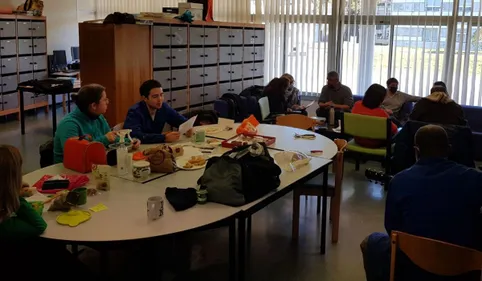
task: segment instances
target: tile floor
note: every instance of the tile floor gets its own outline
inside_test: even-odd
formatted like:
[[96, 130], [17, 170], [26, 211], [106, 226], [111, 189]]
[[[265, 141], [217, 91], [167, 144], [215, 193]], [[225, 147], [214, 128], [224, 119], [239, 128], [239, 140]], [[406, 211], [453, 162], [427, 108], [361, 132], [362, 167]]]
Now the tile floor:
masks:
[[[355, 172], [353, 164], [347, 162], [345, 169], [339, 243], [335, 245], [328, 244], [326, 256], [319, 255], [319, 218], [316, 214], [316, 198], [301, 201], [300, 238], [297, 244], [291, 243], [291, 213], [292, 201], [290, 193], [254, 216], [251, 257], [251, 272], [246, 280], [273, 280], [300, 281], [323, 280], [335, 281], [340, 280], [364, 280], [364, 273], [359, 248], [359, 244], [364, 237], [373, 231], [384, 231], [383, 223], [385, 195], [382, 186], [366, 181], [362, 172]], [[5, 122], [0, 119], [0, 143], [16, 145], [24, 155], [24, 172], [27, 173], [39, 168], [38, 146], [51, 137], [51, 120], [40, 110], [37, 115], [28, 115], [26, 122], [26, 135], [20, 135], [20, 123], [14, 120]], [[222, 229], [199, 234], [194, 242], [201, 245], [198, 257], [199, 269], [194, 272], [191, 280], [227, 280], [227, 230]], [[86, 262], [94, 267], [97, 260], [95, 253], [87, 253]], [[122, 260], [112, 264], [113, 271], [122, 269]], [[59, 121], [63, 115], [59, 108]], [[374, 167], [380, 167], [375, 163], [369, 163]], [[363, 170], [368, 165], [361, 165]]]

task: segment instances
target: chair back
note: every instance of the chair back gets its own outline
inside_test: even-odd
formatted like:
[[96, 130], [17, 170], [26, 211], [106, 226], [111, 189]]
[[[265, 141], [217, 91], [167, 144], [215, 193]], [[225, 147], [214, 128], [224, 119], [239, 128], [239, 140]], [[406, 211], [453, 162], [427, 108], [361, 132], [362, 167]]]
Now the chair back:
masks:
[[276, 119], [276, 124], [279, 125], [283, 126], [290, 127], [307, 130], [312, 129], [315, 124], [316, 124], [316, 120], [315, 120], [304, 115], [298, 114], [288, 114], [290, 115], [278, 116]]
[[395, 275], [396, 254], [398, 249], [407, 255], [410, 260], [416, 265], [422, 269], [433, 274], [444, 276], [458, 276], [473, 271], [482, 269], [482, 252], [472, 249], [440, 241], [413, 235], [397, 231], [393, 231], [391, 236], [392, 240], [390, 275], [390, 281], [394, 281]]
[[124, 126], [124, 122], [123, 122], [121, 123], [120, 123], [116, 125], [112, 128], [113, 131], [117, 131], [122, 130]]
[[374, 139], [381, 140], [385, 140], [389, 138], [391, 131], [391, 121], [387, 118], [370, 116], [350, 113], [344, 113], [342, 120], [342, 134], [347, 134], [356, 137]]
[[258, 100], [258, 102], [260, 107], [261, 115], [262, 120], [266, 119], [270, 114], [271, 113], [270, 110], [269, 101], [268, 97], [263, 97]]

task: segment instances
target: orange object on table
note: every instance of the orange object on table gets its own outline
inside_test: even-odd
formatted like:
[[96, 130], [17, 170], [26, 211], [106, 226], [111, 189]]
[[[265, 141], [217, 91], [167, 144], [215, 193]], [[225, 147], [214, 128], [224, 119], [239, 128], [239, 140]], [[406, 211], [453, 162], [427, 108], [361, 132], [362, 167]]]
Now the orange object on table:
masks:
[[147, 158], [143, 153], [142, 151], [139, 151], [133, 154], [133, 160], [136, 161], [146, 160]]
[[255, 134], [257, 133], [257, 129], [256, 129], [259, 124], [258, 120], [253, 116], [255, 115], [250, 115], [248, 118], [244, 119], [240, 126], [237, 128], [236, 133], [239, 134]]

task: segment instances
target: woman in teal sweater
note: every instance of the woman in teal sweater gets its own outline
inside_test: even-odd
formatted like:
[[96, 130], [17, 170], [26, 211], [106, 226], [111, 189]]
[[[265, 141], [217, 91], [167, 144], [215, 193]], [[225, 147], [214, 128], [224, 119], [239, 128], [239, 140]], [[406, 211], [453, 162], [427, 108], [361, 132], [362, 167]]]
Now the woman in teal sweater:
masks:
[[[69, 138], [74, 137], [88, 135], [95, 141], [102, 142], [107, 149], [109, 144], [114, 143], [116, 139], [116, 134], [112, 132], [106, 120], [103, 115], [106, 111], [109, 103], [104, 87], [96, 84], [91, 84], [82, 87], [78, 93], [75, 101], [77, 108], [69, 114], [59, 123], [54, 140], [54, 163], [63, 163], [63, 157], [64, 144]], [[133, 149], [138, 148], [141, 142], [135, 142]]]

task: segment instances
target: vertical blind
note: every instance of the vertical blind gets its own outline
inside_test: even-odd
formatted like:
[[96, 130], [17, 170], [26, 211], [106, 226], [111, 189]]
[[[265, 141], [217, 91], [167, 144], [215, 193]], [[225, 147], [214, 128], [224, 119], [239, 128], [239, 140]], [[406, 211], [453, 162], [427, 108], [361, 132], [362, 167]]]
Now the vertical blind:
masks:
[[[274, 78], [286, 72], [295, 76], [297, 86], [304, 95], [317, 96], [325, 83], [327, 71], [335, 70], [339, 72], [343, 83], [350, 87], [354, 94], [362, 94], [373, 83], [384, 84], [389, 77], [396, 77], [400, 82], [400, 90], [416, 96], [427, 96], [434, 81], [442, 80], [446, 83], [453, 99], [461, 104], [482, 105], [482, 59], [478, 52], [482, 50], [481, 9], [481, 0], [214, 0], [215, 21], [246, 22], [253, 21], [266, 24], [265, 79]], [[96, 18], [102, 18], [115, 11], [138, 13], [142, 11], [161, 12], [163, 6], [176, 6], [181, 0], [96, 0]]]

